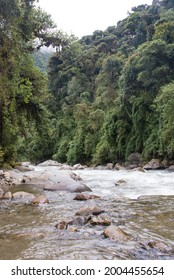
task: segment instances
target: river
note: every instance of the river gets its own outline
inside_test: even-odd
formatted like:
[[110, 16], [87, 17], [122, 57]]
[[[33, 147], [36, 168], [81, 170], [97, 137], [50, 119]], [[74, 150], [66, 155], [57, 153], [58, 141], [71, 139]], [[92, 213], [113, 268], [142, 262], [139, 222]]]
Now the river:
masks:
[[[40, 206], [35, 206], [11, 200], [0, 200], [0, 259], [41, 259], [54, 260], [74, 259], [84, 260], [88, 259], [92, 260], [113, 259], [174, 259], [174, 173], [163, 171], [149, 171], [144, 173], [137, 171], [124, 171], [83, 169], [74, 171], [77, 175], [81, 176], [85, 184], [91, 188], [94, 194], [99, 195], [100, 199], [85, 201], [79, 201], [73, 200], [75, 194], [62, 191], [53, 192], [40, 190], [35, 186], [24, 185], [16, 186], [11, 189], [12, 192], [23, 190], [34, 193], [44, 193], [48, 198], [50, 203]], [[89, 223], [78, 227], [76, 232], [73, 228], [69, 230], [59, 230], [55, 226], [59, 221], [73, 219], [76, 211], [83, 206], [94, 205], [104, 209], [113, 224], [133, 237], [128, 242], [120, 243], [104, 237], [103, 232], [105, 226], [93, 226]], [[150, 242], [161, 242], [167, 246], [164, 250], [149, 246]]]

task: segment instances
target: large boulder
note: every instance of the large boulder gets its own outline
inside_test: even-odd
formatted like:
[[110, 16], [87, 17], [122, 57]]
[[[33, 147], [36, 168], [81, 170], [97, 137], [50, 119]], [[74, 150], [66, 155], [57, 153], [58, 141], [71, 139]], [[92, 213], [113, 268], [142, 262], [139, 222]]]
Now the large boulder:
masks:
[[77, 181], [74, 176], [74, 175], [71, 171], [67, 170], [59, 170], [55, 167], [51, 166], [47, 168], [44, 168], [44, 170], [31, 172], [23, 177], [23, 183], [35, 185], [39, 187], [39, 185], [42, 189], [50, 191], [61, 191], [76, 192], [80, 192], [91, 191], [91, 189], [80, 181]]
[[119, 228], [113, 225], [111, 225], [107, 227], [104, 231], [104, 236], [111, 239], [115, 241], [122, 242], [128, 241], [131, 237], [131, 236]]
[[58, 191], [62, 190], [60, 191], [76, 192], [81, 192], [92, 191], [89, 187], [84, 184], [76, 182], [66, 183], [68, 184], [62, 184], [59, 182], [55, 183], [57, 184], [49, 184], [44, 187], [44, 190], [54, 191]]
[[16, 200], [20, 200], [28, 202], [31, 202], [35, 197], [35, 195], [34, 194], [22, 191], [18, 191], [20, 192], [16, 192], [12, 194], [12, 198]]
[[152, 159], [152, 160], [145, 165], [144, 164], [144, 169], [148, 170], [152, 170], [163, 169], [165, 168], [164, 164], [158, 159]]

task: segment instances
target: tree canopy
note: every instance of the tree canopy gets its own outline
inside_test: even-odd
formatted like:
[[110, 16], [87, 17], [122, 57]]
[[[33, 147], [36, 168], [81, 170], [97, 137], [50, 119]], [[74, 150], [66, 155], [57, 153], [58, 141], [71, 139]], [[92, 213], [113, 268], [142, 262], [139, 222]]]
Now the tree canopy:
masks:
[[[161, 158], [173, 159], [174, 155], [173, 106], [174, 98], [174, 2], [170, 0], [154, 0], [152, 5], [141, 5], [137, 7], [133, 7], [127, 18], [118, 22], [116, 26], [109, 26], [105, 31], [97, 30], [92, 34], [78, 39], [73, 36], [68, 37], [55, 29], [55, 25], [50, 16], [35, 5], [37, 1], [27, 0], [1, 0], [0, 13], [0, 136], [0, 162], [26, 158], [36, 162], [50, 158], [63, 162], [74, 163], [79, 162], [89, 164], [102, 164], [107, 162], [125, 161], [131, 153], [136, 152], [141, 153], [143, 158], [147, 159], [156, 156]], [[43, 45], [52, 47], [50, 52], [39, 51]]]

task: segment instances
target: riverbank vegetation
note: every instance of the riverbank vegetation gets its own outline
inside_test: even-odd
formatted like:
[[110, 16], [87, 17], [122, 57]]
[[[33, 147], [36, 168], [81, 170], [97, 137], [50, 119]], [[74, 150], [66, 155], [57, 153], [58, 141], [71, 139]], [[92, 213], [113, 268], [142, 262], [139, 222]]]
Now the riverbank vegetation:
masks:
[[[172, 160], [174, 156], [174, 117], [173, 112], [174, 102], [174, 0], [154, 0], [152, 5], [141, 5], [134, 8], [124, 20], [118, 22], [116, 26], [110, 26], [104, 31], [97, 30], [91, 35], [78, 39], [74, 37], [68, 38], [56, 30], [54, 24], [49, 16], [34, 5], [36, 1], [27, 0], [17, 1], [3, 0], [0, 9], [0, 107], [0, 162], [9, 162], [26, 159], [37, 162], [51, 158], [60, 162], [66, 162], [72, 164], [78, 162], [90, 164], [103, 164], [107, 162], [125, 161], [130, 154], [137, 151], [146, 160], [153, 157]], [[39, 50], [42, 45], [57, 47], [51, 54], [45, 56]], [[44, 64], [50, 56], [48, 67]]]

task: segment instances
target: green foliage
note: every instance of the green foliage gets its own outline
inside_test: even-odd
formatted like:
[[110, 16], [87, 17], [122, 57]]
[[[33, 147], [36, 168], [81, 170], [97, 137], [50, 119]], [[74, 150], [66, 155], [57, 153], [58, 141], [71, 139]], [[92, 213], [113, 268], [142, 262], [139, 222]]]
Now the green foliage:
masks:
[[[152, 5], [142, 5], [132, 8], [132, 12], [115, 26], [110, 26], [104, 31], [96, 30], [92, 35], [83, 37], [79, 40], [73, 36], [69, 37], [55, 30], [55, 26], [50, 16], [39, 8], [36, 8], [34, 0], [1, 0], [0, 11], [0, 151], [0, 161], [11, 161], [17, 159], [29, 159], [36, 162], [50, 158], [63, 162], [74, 163], [101, 164], [112, 161], [126, 160], [130, 153], [137, 152], [141, 153], [145, 159], [154, 156], [173, 158], [174, 154], [174, 120], [173, 116], [174, 96], [174, 8], [172, 0], [154, 0]], [[39, 48], [44, 45], [53, 47], [46, 52]]]

